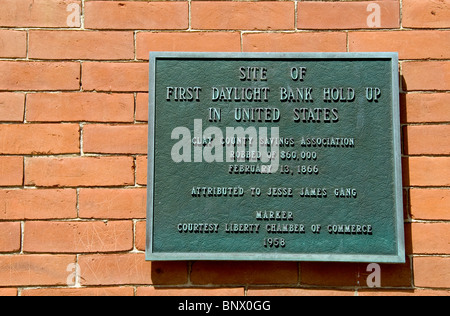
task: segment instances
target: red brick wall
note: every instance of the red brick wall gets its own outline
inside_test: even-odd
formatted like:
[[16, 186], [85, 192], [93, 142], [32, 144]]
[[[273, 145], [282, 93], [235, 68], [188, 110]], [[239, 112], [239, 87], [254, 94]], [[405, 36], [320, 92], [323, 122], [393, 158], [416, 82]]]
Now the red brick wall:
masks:
[[[107, 1], [85, 0], [0, 0], [0, 295], [164, 295], [168, 294], [191, 295], [376, 295], [381, 294], [450, 295], [450, 0], [311, 1]], [[407, 259], [405, 265], [381, 264], [381, 288], [369, 288], [367, 264], [349, 263], [269, 262], [145, 262], [145, 249], [148, 51], [162, 51], [327, 52], [399, 51], [403, 158], [404, 211]]]

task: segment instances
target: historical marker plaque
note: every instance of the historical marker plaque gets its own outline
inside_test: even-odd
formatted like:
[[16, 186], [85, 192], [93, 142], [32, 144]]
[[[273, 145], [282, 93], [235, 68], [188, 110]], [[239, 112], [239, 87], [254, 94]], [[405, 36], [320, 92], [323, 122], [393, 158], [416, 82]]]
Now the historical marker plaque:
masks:
[[398, 92], [398, 58], [396, 53], [267, 53], [258, 54], [237, 53], [150, 53], [148, 184], [147, 260], [254, 260], [317, 261], [404, 262], [404, 250]]

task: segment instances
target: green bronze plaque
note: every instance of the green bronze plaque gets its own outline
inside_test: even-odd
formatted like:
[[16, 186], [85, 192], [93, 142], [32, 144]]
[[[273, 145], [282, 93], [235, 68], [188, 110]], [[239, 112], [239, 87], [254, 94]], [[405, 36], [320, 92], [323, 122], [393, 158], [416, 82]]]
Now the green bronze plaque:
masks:
[[224, 260], [309, 261], [404, 262], [404, 249], [398, 79], [398, 57], [395, 53], [150, 53], [148, 185], [146, 260]]

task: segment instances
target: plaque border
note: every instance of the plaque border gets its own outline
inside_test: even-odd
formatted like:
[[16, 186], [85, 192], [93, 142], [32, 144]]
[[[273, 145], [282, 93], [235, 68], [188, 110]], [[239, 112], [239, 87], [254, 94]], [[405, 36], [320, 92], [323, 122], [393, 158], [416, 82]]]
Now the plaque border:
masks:
[[[149, 91], [148, 134], [147, 209], [146, 232], [146, 244], [145, 257], [147, 261], [188, 261], [192, 260], [201, 261], [297, 261], [352, 262], [401, 263], [405, 263], [405, 248], [402, 183], [401, 142], [399, 92], [398, 52], [371, 52], [355, 53], [351, 52], [333, 53], [253, 53], [241, 52], [231, 53], [209, 52], [149, 52]], [[386, 59], [391, 61], [392, 89], [392, 107], [393, 141], [395, 194], [397, 253], [393, 255], [365, 254], [320, 254], [308, 253], [300, 254], [262, 253], [229, 253], [199, 252], [153, 252], [153, 246], [151, 238], [153, 231], [154, 179], [155, 172], [154, 159], [155, 143], [154, 139], [155, 125], [155, 95], [156, 73], [155, 68], [157, 59], [175, 59], [173, 58], [186, 59], [302, 59]]]

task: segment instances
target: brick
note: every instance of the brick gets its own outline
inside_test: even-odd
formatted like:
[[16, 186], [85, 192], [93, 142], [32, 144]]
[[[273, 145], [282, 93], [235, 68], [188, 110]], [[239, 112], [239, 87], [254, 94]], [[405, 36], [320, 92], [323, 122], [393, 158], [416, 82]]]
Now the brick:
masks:
[[424, 289], [416, 289], [413, 293], [417, 296], [450, 296], [450, 290], [442, 290]]
[[68, 10], [69, 4], [77, 4], [81, 10], [81, 1], [71, 0], [2, 0], [2, 13], [0, 17], [0, 26], [13, 27], [69, 27], [67, 21], [72, 11]]
[[375, 288], [373, 289], [364, 289], [358, 290], [357, 296], [361, 296], [365, 297], [370, 296], [413, 296], [415, 295], [415, 291], [413, 289], [409, 290], [383, 289]]
[[404, 169], [407, 174], [404, 180], [408, 186], [450, 186], [450, 157], [409, 157], [406, 165], [404, 165]]
[[405, 220], [404, 227], [405, 245], [405, 254], [408, 255], [412, 255], [413, 252], [412, 247], [412, 238], [411, 227], [411, 223]]
[[304, 285], [349, 286], [354, 286], [358, 284], [359, 264], [355, 263], [335, 263], [331, 264], [326, 262], [322, 263], [312, 263], [306, 262], [300, 264], [300, 284]]
[[254, 2], [205, 1], [193, 1], [191, 4], [191, 26], [193, 29], [250, 30], [281, 30], [294, 29], [295, 19], [295, 8], [293, 2], [280, 2], [276, 1]]
[[31, 154], [35, 155], [44, 154], [59, 154], [80, 153], [79, 126], [76, 124], [6, 124], [0, 126], [0, 137], [2, 141], [0, 145], [0, 154]]
[[20, 222], [0, 222], [0, 232], [1, 230], [0, 239], [0, 253], [5, 252], [16, 252], [20, 250], [21, 244], [21, 226]]
[[67, 253], [82, 253], [107, 252], [128, 251], [133, 248], [133, 230], [131, 221], [110, 221], [106, 222], [100, 221], [76, 222], [66, 222], [32, 221], [30, 222], [25, 222], [24, 233], [23, 248], [24, 252]]
[[[411, 269], [411, 263], [409, 257], [406, 257], [406, 262], [401, 264], [380, 264], [380, 268], [381, 274], [380, 273], [381, 285], [383, 287], [401, 287], [408, 288], [412, 287], [413, 283], [413, 273]], [[359, 281], [362, 287], [367, 287], [367, 279], [373, 271], [370, 268], [368, 272], [367, 269], [368, 264], [362, 262], [360, 270]]]
[[135, 245], [136, 249], [141, 251], [145, 251], [146, 247], [146, 221], [137, 221], [135, 227]]
[[22, 122], [24, 118], [24, 113], [25, 95], [20, 93], [0, 93], [0, 121], [7, 122]]
[[178, 2], [147, 2], [129, 1], [125, 2], [95, 1], [90, 1], [85, 3], [85, 27], [91, 29], [119, 29], [142, 30], [150, 29], [154, 30], [173, 29], [188, 29], [188, 4], [186, 1]]
[[66, 285], [68, 274], [67, 269], [69, 265], [75, 263], [75, 256], [71, 255], [5, 255], [0, 257], [0, 286], [32, 286], [55, 285]]
[[83, 64], [83, 89], [89, 91], [94, 90], [103, 91], [144, 92], [148, 91], [148, 63], [105, 63], [87, 62]]
[[413, 123], [432, 122], [430, 123], [446, 122], [450, 122], [450, 94], [444, 93], [407, 93], [402, 100], [402, 111], [404, 114], [404, 123]]
[[450, 62], [446, 61], [414, 61], [410, 62], [406, 62], [402, 63], [403, 85], [403, 90], [409, 91], [426, 90], [450, 90]]
[[78, 90], [80, 85], [80, 64], [73, 62], [37, 62], [15, 61], [0, 61], [0, 72], [3, 76], [0, 76], [0, 90]]
[[404, 145], [405, 149], [404, 152], [409, 155], [446, 155], [450, 154], [450, 125], [416, 125], [412, 126], [406, 126], [404, 129]]
[[179, 51], [202, 52], [240, 52], [241, 48], [241, 37], [239, 32], [170, 32], [166, 33], [142, 32], [138, 32], [136, 42], [137, 50], [137, 58], [140, 59], [149, 60], [149, 51]]
[[21, 186], [23, 183], [23, 157], [18, 157], [0, 156], [0, 186]]
[[27, 51], [27, 36], [26, 32], [22, 31], [4, 30], [0, 30], [0, 58], [22, 58], [26, 57]]
[[382, 297], [389, 296], [450, 296], [450, 291], [448, 290], [423, 289], [403, 290], [389, 290], [381, 289], [367, 290], [363, 289], [363, 290], [358, 291], [358, 296], [384, 296]]
[[411, 223], [412, 246], [413, 254], [450, 254], [450, 245], [448, 240], [450, 229], [450, 223]]
[[46, 187], [62, 187], [66, 186], [70, 187], [99, 186], [121, 186], [134, 184], [134, 166], [132, 157], [84, 157], [62, 158], [46, 158], [32, 157], [26, 159], [25, 168], [25, 184]]
[[[399, 28], [399, 1], [395, 0], [389, 0], [387, 1], [373, 1], [351, 2], [298, 2], [297, 12], [297, 27], [300, 29], [344, 29], [389, 28]], [[374, 17], [378, 9], [380, 13], [379, 25]], [[378, 5], [375, 7], [369, 7], [374, 5]]]
[[[315, 263], [311, 262], [300, 263], [300, 285], [331, 286], [341, 287], [344, 286], [356, 286], [367, 287], [367, 278], [372, 272], [372, 270], [367, 271], [368, 263], [341, 263], [319, 262]], [[405, 264], [380, 264], [380, 272], [381, 286], [400, 287], [404, 287], [411, 286], [411, 269], [408, 257]]]
[[450, 47], [450, 31], [424, 31], [420, 30], [416, 31], [391, 31], [369, 32], [349, 32], [349, 52], [382, 52], [391, 51], [399, 53], [399, 59], [446, 59], [450, 57], [450, 50], [446, 48]]
[[81, 189], [79, 193], [79, 214], [80, 218], [89, 218], [128, 219], [145, 218], [146, 214], [146, 201], [147, 193], [145, 188], [138, 188], [134, 189]]
[[89, 255], [80, 255], [79, 262], [82, 277], [81, 281], [82, 285], [124, 285], [128, 284], [139, 285], [178, 285], [187, 283], [187, 262], [155, 262], [145, 261], [145, 255], [140, 253], [129, 253], [131, 254]]
[[410, 201], [411, 217], [414, 219], [443, 220], [450, 220], [450, 214], [449, 210], [450, 200], [450, 190], [444, 189], [418, 189], [412, 188], [409, 193]]
[[247, 296], [354, 296], [356, 291], [350, 290], [330, 290], [316, 289], [294, 288], [283, 288], [269, 289], [249, 288], [247, 292]]
[[87, 288], [49, 288], [27, 289], [23, 289], [21, 292], [21, 296], [46, 296], [44, 297], [53, 296], [71, 296], [69, 297], [76, 296], [114, 296], [114, 297], [121, 296], [134, 296], [134, 289], [131, 287], [91, 287]]
[[122, 32], [102, 31], [98, 32], [92, 31], [58, 31], [32, 30], [29, 34], [29, 38], [28, 57], [38, 59], [77, 59], [100, 60], [134, 59], [134, 36], [133, 32]]
[[147, 185], [147, 164], [148, 164], [147, 160], [147, 156], [138, 156], [136, 159], [136, 184], [143, 185]]
[[24, 190], [0, 190], [0, 215], [0, 220], [15, 220], [38, 219], [49, 219], [72, 218], [78, 217], [76, 208], [77, 202], [76, 190], [72, 189], [26, 189]]
[[147, 154], [147, 139], [148, 130], [147, 125], [120, 125], [116, 126], [110, 125], [90, 124], [83, 127], [83, 149], [85, 153], [102, 153], [135, 154]]
[[298, 267], [297, 263], [291, 262], [216, 262], [198, 261], [193, 263], [191, 273], [191, 283], [198, 285], [232, 285], [255, 284], [297, 284], [298, 280]]
[[413, 261], [414, 275], [414, 285], [417, 287], [442, 288], [450, 288], [450, 258], [446, 257], [414, 257]]
[[323, 32], [319, 33], [313, 32], [307, 32], [303, 33], [248, 33], [243, 35], [243, 51], [248, 52], [322, 52], [345, 52], [347, 48], [347, 38], [345, 33], [331, 32]]
[[16, 288], [0, 288], [0, 297], [8, 296], [17, 296], [17, 292], [18, 292]]
[[148, 100], [148, 93], [138, 93], [136, 99], [136, 121], [140, 121], [147, 122], [148, 120], [148, 111], [149, 107]]
[[27, 104], [26, 117], [28, 122], [76, 122], [80, 121], [87, 122], [134, 122], [134, 96], [130, 94], [83, 93], [68, 93], [35, 93], [27, 95]]
[[138, 287], [136, 292], [136, 296], [244, 296], [244, 288], [171, 288], [149, 287]]
[[403, 0], [402, 7], [402, 23], [403, 27], [418, 28], [446, 28], [450, 27], [450, 0]]

